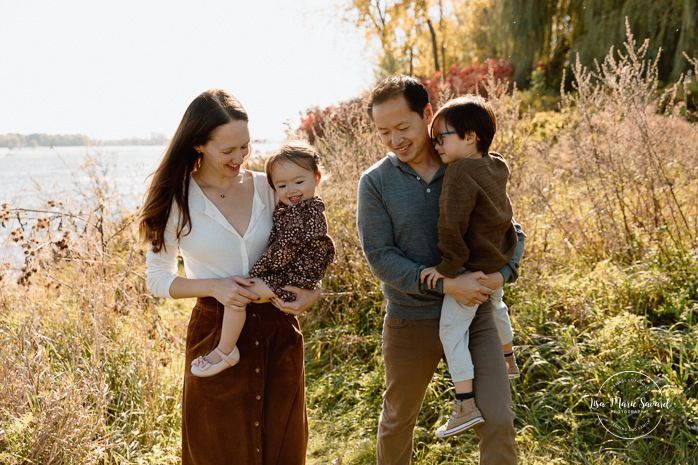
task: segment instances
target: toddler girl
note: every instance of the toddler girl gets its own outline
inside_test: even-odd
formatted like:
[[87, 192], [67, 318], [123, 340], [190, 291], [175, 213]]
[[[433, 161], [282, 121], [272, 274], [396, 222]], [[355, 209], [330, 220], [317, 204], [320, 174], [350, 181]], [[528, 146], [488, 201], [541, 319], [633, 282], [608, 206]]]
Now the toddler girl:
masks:
[[[306, 289], [314, 289], [322, 279], [335, 254], [334, 243], [328, 234], [324, 202], [314, 194], [321, 179], [318, 155], [314, 148], [305, 142], [294, 141], [287, 143], [269, 157], [265, 166], [268, 182], [277, 194], [278, 202], [273, 215], [274, 223], [269, 239], [269, 247], [248, 273], [253, 284], [248, 288], [260, 297], [259, 302], [280, 298], [288, 302], [295, 300], [296, 295], [281, 288], [288, 285]], [[192, 374], [201, 377], [212, 376], [238, 363], [240, 356], [236, 343], [246, 319], [246, 311], [225, 307], [219, 344], [213, 351], [194, 360], [191, 367]]]

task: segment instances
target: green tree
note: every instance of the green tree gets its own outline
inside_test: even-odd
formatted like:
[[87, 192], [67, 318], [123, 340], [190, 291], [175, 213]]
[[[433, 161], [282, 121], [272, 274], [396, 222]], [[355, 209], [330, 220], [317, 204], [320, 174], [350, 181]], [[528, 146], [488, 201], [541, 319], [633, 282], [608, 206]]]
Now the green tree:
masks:
[[446, 25], [445, 8], [450, 7], [450, 2], [443, 0], [351, 0], [346, 3], [347, 19], [365, 30], [368, 40], [377, 39], [380, 49], [379, 64], [384, 74], [399, 72], [411, 74], [430, 75], [443, 68], [445, 61], [443, 54], [445, 47], [444, 35], [446, 30], [453, 30], [454, 28]]
[[497, 55], [506, 59], [514, 65], [515, 71], [515, 79], [519, 87], [523, 87], [529, 77], [534, 66], [539, 62], [547, 62], [553, 53], [552, 48], [563, 45], [565, 41], [561, 40], [568, 32], [570, 26], [558, 24], [560, 18], [566, 18], [565, 14], [569, 2], [575, 0], [530, 0], [525, 2], [519, 1], [493, 0], [492, 5], [493, 10], [492, 21], [494, 28], [494, 46]]
[[496, 31], [494, 46], [498, 56], [506, 58], [514, 65], [516, 82], [520, 86], [525, 86], [533, 68], [542, 64], [546, 69], [548, 85], [557, 86], [564, 67], [578, 56], [584, 66], [593, 66], [594, 60], [600, 60], [608, 53], [611, 47], [621, 48], [626, 36], [626, 19], [634, 35], [640, 40], [649, 39], [650, 45], [648, 57], [659, 56], [660, 80], [673, 81], [690, 68], [682, 55], [684, 51], [694, 57], [698, 52], [698, 37], [697, 0], [667, 0], [659, 2], [655, 0], [530, 0], [525, 2], [501, 0], [492, 0], [494, 11], [493, 23]]
[[380, 45], [379, 64], [384, 74], [400, 72], [428, 77], [438, 70], [447, 71], [454, 64], [465, 66], [493, 58], [506, 58], [514, 67], [517, 87], [528, 87], [532, 72], [539, 68], [548, 87], [558, 87], [564, 70], [579, 57], [581, 64], [592, 67], [595, 60], [601, 60], [612, 47], [622, 47], [626, 31], [626, 19], [634, 35], [640, 40], [649, 39], [648, 57], [659, 58], [660, 79], [665, 82], [676, 80], [690, 68], [683, 56], [684, 52], [691, 56], [698, 56], [698, 0], [506, 0], [344, 0], [348, 18], [366, 31], [368, 40], [377, 40]]
[[634, 36], [640, 40], [649, 39], [649, 57], [660, 55], [659, 62], [660, 79], [664, 81], [676, 81], [682, 73], [689, 69], [689, 64], [682, 56], [684, 52], [695, 57], [698, 53], [698, 0], [665, 0], [660, 2], [655, 0], [577, 0], [574, 4], [574, 13], [578, 20], [571, 52], [579, 54], [582, 63], [589, 64], [607, 54], [611, 46], [621, 47], [625, 38], [625, 22], [626, 18]]

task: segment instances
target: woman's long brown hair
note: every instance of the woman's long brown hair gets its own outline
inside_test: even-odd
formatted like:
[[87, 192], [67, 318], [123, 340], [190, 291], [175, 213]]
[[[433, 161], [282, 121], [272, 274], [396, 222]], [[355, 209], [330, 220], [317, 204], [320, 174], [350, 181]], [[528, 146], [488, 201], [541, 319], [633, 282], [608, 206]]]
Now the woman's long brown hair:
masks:
[[164, 234], [174, 199], [177, 203], [180, 213], [177, 225], [177, 237], [188, 234], [191, 228], [191, 221], [188, 203], [188, 196], [191, 173], [200, 166], [202, 156], [194, 148], [206, 144], [211, 138], [212, 132], [218, 127], [233, 121], [248, 121], [248, 116], [244, 108], [236, 98], [222, 90], [207, 90], [194, 99], [187, 109], [158, 167], [152, 176], [152, 181], [146, 192], [144, 204], [139, 217], [139, 233], [141, 238], [152, 246], [152, 250], [157, 253], [164, 247]]

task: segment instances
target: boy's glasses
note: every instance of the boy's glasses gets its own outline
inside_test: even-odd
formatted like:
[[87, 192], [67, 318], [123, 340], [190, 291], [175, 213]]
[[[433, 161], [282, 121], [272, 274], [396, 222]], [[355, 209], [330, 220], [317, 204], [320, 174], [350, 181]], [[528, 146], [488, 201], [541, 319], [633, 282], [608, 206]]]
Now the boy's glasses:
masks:
[[449, 131], [448, 131], [436, 134], [435, 136], [431, 138], [431, 142], [435, 147], [440, 146], [444, 144], [444, 135], [455, 134], [456, 134], [456, 130], [451, 130]]

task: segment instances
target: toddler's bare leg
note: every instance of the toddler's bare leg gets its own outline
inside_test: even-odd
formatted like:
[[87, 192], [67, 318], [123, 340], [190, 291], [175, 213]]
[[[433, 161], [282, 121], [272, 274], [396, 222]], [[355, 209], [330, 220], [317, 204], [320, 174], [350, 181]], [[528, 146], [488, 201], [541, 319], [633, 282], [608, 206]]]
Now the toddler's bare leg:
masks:
[[275, 294], [268, 286], [265, 282], [258, 278], [249, 278], [254, 284], [246, 289], [248, 289], [256, 294], [260, 297], [260, 298], [254, 302], [256, 303], [268, 302], [272, 298], [276, 296]]
[[[242, 310], [232, 309], [226, 306], [224, 309], [224, 314], [222, 324], [222, 330], [220, 340], [218, 345], [218, 349], [225, 354], [231, 354], [236, 344], [245, 322], [246, 318], [246, 314], [245, 309]], [[214, 364], [221, 361], [221, 358], [214, 350], [204, 357], [208, 362]]]
[[235, 365], [239, 360], [240, 354], [236, 347], [236, 344], [245, 322], [246, 316], [245, 308], [241, 310], [225, 307], [224, 310], [221, 335], [218, 346], [206, 356], [200, 357], [192, 361], [191, 372], [194, 376], [203, 377], [213, 376], [228, 368]]
[[[219, 343], [215, 349], [203, 357], [199, 357], [192, 362], [191, 372], [196, 376], [203, 377], [213, 376], [228, 368], [235, 365], [239, 360], [240, 354], [236, 347], [237, 342], [246, 320], [246, 312], [245, 307], [241, 310], [231, 307], [225, 306]], [[248, 288], [260, 297], [256, 302], [262, 302], [267, 301], [275, 295], [267, 285], [259, 279], [252, 279], [253, 285]]]

